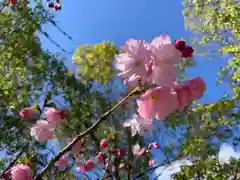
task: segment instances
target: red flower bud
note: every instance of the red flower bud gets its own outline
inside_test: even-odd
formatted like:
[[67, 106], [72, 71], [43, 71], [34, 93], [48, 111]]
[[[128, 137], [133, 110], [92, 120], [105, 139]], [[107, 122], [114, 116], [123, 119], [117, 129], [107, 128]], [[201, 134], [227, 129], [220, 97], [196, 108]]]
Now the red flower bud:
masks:
[[186, 47], [186, 42], [182, 40], [176, 40], [174, 43], [176, 49], [177, 49], [182, 52]]
[[108, 145], [108, 141], [106, 139], [102, 139], [100, 142], [100, 148], [106, 148]]
[[187, 47], [183, 50], [182, 55], [184, 58], [188, 58], [192, 57], [192, 52], [193, 54], [194, 50], [192, 47], [189, 46]]

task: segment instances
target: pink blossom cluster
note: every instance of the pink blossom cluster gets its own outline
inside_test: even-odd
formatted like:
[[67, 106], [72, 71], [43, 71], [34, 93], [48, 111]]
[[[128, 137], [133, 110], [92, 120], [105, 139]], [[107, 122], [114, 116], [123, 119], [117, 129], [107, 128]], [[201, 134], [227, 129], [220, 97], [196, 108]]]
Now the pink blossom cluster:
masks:
[[64, 111], [58, 110], [54, 108], [47, 108], [47, 111], [45, 112], [46, 120], [36, 120], [40, 118], [40, 111], [33, 108], [24, 108], [20, 113], [20, 115], [22, 119], [27, 121], [30, 120], [34, 120], [37, 122], [30, 128], [30, 132], [31, 136], [35, 137], [36, 140], [40, 142], [45, 142], [43, 141], [49, 140], [53, 138], [54, 129], [55, 129], [57, 124], [63, 120], [64, 120]]
[[176, 81], [177, 77], [176, 68], [176, 64], [181, 63], [184, 58], [191, 58], [194, 51], [192, 47], [186, 45], [186, 42], [182, 40], [178, 40], [172, 43], [170, 37], [167, 35], [161, 35], [154, 39], [151, 43], [140, 40], [131, 39], [127, 41], [125, 45], [122, 46], [123, 53], [116, 55], [116, 67], [119, 71], [119, 76], [123, 79], [126, 86], [132, 88], [140, 84], [143, 85], [155, 85], [156, 87], [149, 89], [137, 99], [138, 110], [138, 115], [134, 115], [131, 119], [125, 122], [123, 126], [131, 126], [133, 134], [137, 132], [140, 134], [144, 132], [144, 130], [148, 130], [152, 129], [152, 119], [155, 118], [163, 121], [168, 115], [178, 110], [182, 110], [193, 101], [199, 99], [203, 94], [205, 90], [205, 83], [201, 77], [194, 78], [184, 83], [180, 83]]

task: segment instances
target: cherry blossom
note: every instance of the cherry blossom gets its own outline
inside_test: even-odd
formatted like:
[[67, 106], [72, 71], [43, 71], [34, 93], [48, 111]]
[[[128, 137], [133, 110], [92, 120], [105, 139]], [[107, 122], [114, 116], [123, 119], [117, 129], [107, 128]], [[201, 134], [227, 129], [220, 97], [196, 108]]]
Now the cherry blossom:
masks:
[[39, 119], [40, 115], [40, 112], [37, 110], [33, 108], [24, 108], [19, 114], [23, 120], [35, 120]]
[[22, 164], [18, 164], [12, 168], [11, 171], [11, 179], [14, 180], [32, 180], [31, 171], [30, 167], [26, 165]]
[[66, 156], [64, 154], [55, 164], [55, 166], [59, 167], [60, 169], [64, 169], [68, 167], [68, 161]]
[[167, 87], [164, 87], [160, 86], [149, 90], [145, 93], [137, 100], [138, 108], [138, 112], [143, 118], [147, 119], [156, 118], [160, 120], [164, 120], [169, 114], [175, 112], [179, 107], [177, 95], [177, 93], [173, 90]]
[[123, 127], [131, 127], [131, 131], [133, 136], [137, 134], [143, 135], [145, 132], [146, 131], [151, 130], [152, 128], [152, 119], [144, 119], [141, 117], [135, 114], [132, 118], [127, 120], [123, 123]]
[[47, 108], [47, 111], [45, 112], [46, 120], [52, 123], [57, 123], [63, 120], [64, 118], [64, 111], [61, 111], [54, 108]]
[[30, 132], [31, 136], [35, 137], [36, 140], [40, 142], [41, 142], [52, 139], [53, 135], [53, 133], [54, 129], [52, 124], [47, 121], [43, 120], [38, 120], [34, 126], [30, 129]]

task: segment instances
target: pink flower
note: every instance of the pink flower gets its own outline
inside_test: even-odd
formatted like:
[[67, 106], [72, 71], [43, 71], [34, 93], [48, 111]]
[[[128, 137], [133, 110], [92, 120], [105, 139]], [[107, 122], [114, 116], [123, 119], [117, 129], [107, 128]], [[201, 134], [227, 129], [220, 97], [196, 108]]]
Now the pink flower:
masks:
[[133, 136], [137, 134], [137, 133], [141, 135], [143, 135], [145, 131], [151, 130], [152, 128], [152, 119], [144, 119], [135, 114], [131, 119], [127, 120], [123, 123], [123, 127], [131, 127], [131, 131]]
[[64, 169], [68, 167], [68, 163], [67, 158], [64, 154], [55, 164], [55, 166], [56, 166], [61, 169]]
[[151, 53], [147, 48], [145, 41], [131, 39], [126, 42], [126, 44], [121, 48], [126, 52], [115, 56], [116, 62], [116, 68], [120, 71], [119, 76], [124, 79], [124, 81], [125, 85], [130, 86], [134, 86], [138, 85], [140, 78], [142, 83], [146, 83], [147, 80], [149, 75], [149, 64], [151, 56]]
[[148, 145], [148, 149], [151, 149], [152, 147], [156, 149], [160, 148], [159, 147], [158, 143], [156, 142], [154, 142]]
[[108, 141], [106, 139], [102, 139], [100, 142], [100, 148], [104, 149], [105, 148], [108, 146]]
[[184, 108], [191, 103], [191, 101], [198, 99], [202, 96], [204, 91], [205, 91], [206, 87], [204, 80], [202, 78], [198, 77], [199, 78], [195, 78], [191, 80], [190, 80], [183, 84], [175, 83], [175, 87], [174, 88], [177, 93], [178, 97], [179, 107], [179, 109], [183, 109]]
[[146, 148], [142, 148], [138, 145], [140, 144], [137, 144], [133, 146], [133, 154], [138, 156], [142, 156], [146, 151]]
[[182, 56], [181, 52], [175, 48], [174, 44], [171, 43], [171, 40], [169, 36], [167, 35], [160, 35], [160, 36], [155, 38], [149, 46], [149, 49], [152, 51], [156, 58], [155, 60], [157, 65], [169, 64], [173, 64], [171, 65], [178, 63], [182, 60], [181, 56]]
[[84, 149], [84, 141], [83, 140], [79, 140], [76, 144], [74, 144], [73, 148], [72, 146], [71, 152], [74, 154], [78, 154], [78, 153], [83, 151]]
[[82, 172], [82, 173], [86, 172], [85, 165], [85, 164], [81, 162], [77, 162], [76, 165], [76, 169], [78, 172]]
[[129, 54], [129, 55], [135, 59], [140, 59], [144, 60], [148, 62], [150, 57], [150, 53], [148, 49], [146, 47], [146, 42], [143, 40], [141, 40], [129, 39], [121, 48], [124, 52]]
[[[123, 53], [123, 54], [116, 55], [116, 65], [115, 63], [116, 68], [120, 71], [119, 76], [124, 79], [125, 83], [126, 84], [130, 83], [131, 84], [136, 83], [136, 79], [137, 80], [141, 78], [141, 79], [145, 79], [147, 77], [147, 73], [146, 62], [142, 59], [135, 59], [132, 57], [127, 53]], [[133, 81], [134, 79], [135, 81]]]
[[159, 148], [159, 146], [157, 142], [154, 142], [152, 143], [154, 148], [157, 149]]
[[140, 83], [141, 77], [141, 76], [134, 74], [133, 75], [129, 77], [129, 78], [124, 80], [124, 85], [125, 85], [130, 88], [134, 88], [135, 87]]
[[201, 77], [196, 77], [198, 78], [195, 78], [191, 80], [187, 81], [186, 85], [189, 87], [190, 94], [193, 100], [199, 99], [203, 94], [206, 89], [206, 85], [204, 81]]
[[92, 160], [88, 160], [85, 164], [85, 171], [88, 172], [92, 170], [92, 168], [93, 170], [95, 165], [94, 162]]
[[11, 169], [11, 174], [12, 180], [32, 180], [31, 171], [29, 166], [23, 164], [19, 164], [15, 166]]
[[59, 122], [64, 119], [64, 111], [60, 111], [54, 108], [48, 108], [46, 112], [45, 113], [46, 119], [48, 122], [55, 123]]
[[158, 64], [153, 67], [152, 76], [152, 83], [154, 84], [161, 85], [165, 86], [172, 87], [174, 81], [176, 81], [176, 70], [174, 66], [175, 65], [163, 64]]
[[155, 165], [155, 161], [154, 160], [150, 160], [149, 163], [149, 168], [151, 168]]
[[31, 136], [35, 137], [36, 140], [40, 142], [42, 142], [47, 140], [52, 139], [53, 135], [54, 128], [53, 128], [52, 124], [47, 121], [43, 120], [38, 120], [36, 124], [30, 129], [30, 132]]
[[188, 85], [184, 84], [175, 83], [175, 87], [174, 88], [177, 93], [178, 100], [179, 104], [179, 109], [181, 110], [183, 109], [191, 103], [192, 99], [190, 94], [189, 87]]
[[104, 163], [104, 153], [103, 152], [99, 152], [96, 157], [96, 159], [97, 163], [102, 164]]
[[169, 86], [173, 85], [172, 84], [176, 79], [176, 72], [174, 65], [178, 63], [182, 60], [182, 55], [180, 51], [175, 48], [174, 44], [171, 43], [171, 38], [167, 35], [159, 35], [161, 36], [155, 38], [152, 42], [152, 43], [148, 45], [149, 51], [150, 49], [152, 53], [154, 58], [153, 59], [153, 65], [150, 69], [152, 73], [152, 83], [159, 85]]
[[18, 114], [20, 115], [22, 119], [27, 120], [35, 120], [39, 119], [40, 115], [40, 112], [37, 110], [33, 108], [25, 108]]
[[178, 108], [179, 106], [176, 92], [169, 88], [160, 86], [153, 89], [149, 90], [145, 93], [137, 100], [138, 108], [138, 112], [142, 117], [146, 119], [150, 119], [155, 117], [158, 119], [163, 120], [171, 113], [175, 112]]

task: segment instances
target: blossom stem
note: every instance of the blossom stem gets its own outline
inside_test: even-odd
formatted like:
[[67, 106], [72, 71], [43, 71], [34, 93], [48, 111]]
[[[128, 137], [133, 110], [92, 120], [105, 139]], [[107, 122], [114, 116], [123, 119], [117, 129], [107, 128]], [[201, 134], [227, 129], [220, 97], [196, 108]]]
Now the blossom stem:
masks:
[[73, 140], [58, 153], [58, 155], [53, 158], [43, 169], [38, 175], [34, 177], [34, 180], [40, 180], [43, 178], [41, 178], [45, 173], [47, 171], [67, 152], [70, 151], [73, 146], [81, 139], [97, 128], [101, 122], [102, 122], [107, 119], [105, 118], [107, 117], [120, 106], [130, 97], [134, 95], [142, 93], [145, 90], [143, 89], [138, 87], [135, 89], [124, 97], [124, 98], [109, 110], [106, 112], [89, 128], [75, 137], [74, 140]]

